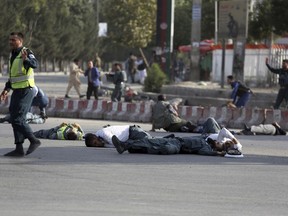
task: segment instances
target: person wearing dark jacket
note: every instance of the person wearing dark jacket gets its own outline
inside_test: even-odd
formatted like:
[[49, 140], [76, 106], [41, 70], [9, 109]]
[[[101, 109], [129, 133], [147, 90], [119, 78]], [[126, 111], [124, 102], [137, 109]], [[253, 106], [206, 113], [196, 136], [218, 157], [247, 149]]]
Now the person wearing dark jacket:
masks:
[[24, 35], [20, 32], [11, 32], [9, 38], [9, 44], [11, 48], [11, 53], [9, 63], [9, 79], [6, 83], [5, 87], [0, 96], [0, 101], [4, 100], [8, 97], [8, 92], [12, 89], [13, 91], [10, 102], [9, 109], [11, 124], [13, 129], [16, 148], [12, 151], [3, 156], [18, 157], [23, 157], [24, 155], [23, 144], [26, 138], [31, 142], [27, 151], [26, 150], [26, 155], [30, 154], [40, 146], [41, 144], [40, 140], [35, 137], [32, 129], [26, 121], [26, 116], [31, 106], [33, 99], [35, 95], [33, 89], [35, 85], [34, 77], [34, 73], [33, 69], [38, 66], [38, 62], [31, 50], [23, 46]]
[[251, 93], [252, 93], [251, 89], [249, 88], [239, 81], [234, 80], [234, 78], [232, 75], [228, 75], [230, 76], [227, 76], [227, 83], [231, 86], [233, 90], [231, 94], [232, 103], [238, 108], [245, 107], [250, 98]]
[[88, 84], [87, 91], [86, 95], [88, 101], [89, 100], [93, 92], [93, 94], [96, 100], [98, 100], [98, 91], [100, 84], [100, 74], [99, 69], [93, 66], [93, 61], [89, 61], [88, 64], [88, 70], [87, 68], [84, 74], [88, 79]]
[[203, 136], [177, 137], [171, 134], [171, 137], [161, 138], [145, 138], [137, 140], [127, 140], [126, 142], [122, 142], [114, 135], [112, 138], [113, 145], [114, 145], [118, 153], [121, 154], [126, 151], [138, 153], [167, 155], [174, 154], [195, 154], [213, 156], [224, 156], [226, 152], [223, 152], [223, 145], [219, 145], [213, 142], [214, 146], [212, 146], [207, 142]]
[[273, 109], [278, 109], [285, 98], [287, 104], [288, 100], [288, 59], [284, 59], [282, 63], [282, 68], [280, 68], [276, 69], [271, 67], [268, 63], [268, 58], [266, 58], [266, 65], [267, 67], [272, 73], [277, 74], [279, 75], [278, 82], [280, 86], [276, 100], [276, 101], [273, 107], [275, 108]]
[[114, 66], [113, 71], [114, 71], [113, 82], [115, 86], [111, 96], [111, 100], [116, 102], [117, 101], [121, 101], [122, 92], [124, 83], [124, 79], [121, 67], [122, 66], [118, 63], [114, 63], [113, 68]]

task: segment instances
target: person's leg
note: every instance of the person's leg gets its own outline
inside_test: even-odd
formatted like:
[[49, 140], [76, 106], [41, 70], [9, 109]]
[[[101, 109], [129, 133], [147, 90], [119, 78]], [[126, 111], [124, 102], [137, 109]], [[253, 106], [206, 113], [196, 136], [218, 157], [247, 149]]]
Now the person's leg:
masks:
[[175, 154], [179, 153], [181, 145], [181, 144], [179, 140], [174, 138], [157, 138], [149, 139], [145, 138], [140, 140], [129, 140], [125, 142], [120, 142], [118, 138], [115, 136], [113, 136], [112, 139], [114, 145], [119, 153], [122, 154], [124, 151], [128, 150], [129, 152], [133, 152], [137, 153], [141, 150], [146, 153], [151, 154], [161, 154], [165, 155], [170, 154]]
[[66, 91], [65, 97], [69, 97], [69, 93], [73, 85], [73, 83], [70, 79], [68, 83], [68, 85]]
[[251, 128], [251, 132], [254, 133], [258, 134], [259, 135], [274, 135], [276, 132], [276, 128], [271, 124], [261, 124], [259, 125], [252, 125]]
[[111, 101], [117, 101], [116, 97], [117, 95], [117, 89], [115, 85], [115, 89], [114, 87], [112, 94], [111, 95]]
[[92, 83], [88, 83], [87, 91], [86, 96], [89, 101], [92, 94], [92, 92], [93, 88], [92, 90], [93, 86], [90, 84]]
[[284, 88], [280, 88], [277, 95], [276, 101], [273, 107], [275, 108], [273, 109], [279, 109], [280, 106], [283, 100], [286, 96], [285, 94], [286, 92]]
[[36, 131], [32, 134], [36, 135], [34, 136], [38, 138], [49, 139], [50, 134], [54, 132], [55, 131], [54, 128], [50, 128], [52, 129], [42, 130]]
[[81, 94], [81, 83], [79, 83], [76, 79], [74, 82], [74, 87], [79, 97], [83, 96]]
[[[14, 136], [16, 145], [22, 145], [24, 142], [27, 137], [30, 141], [30, 145], [28, 149], [26, 154], [29, 154], [33, 152], [36, 148], [40, 146], [41, 142], [35, 137], [31, 128], [27, 122], [26, 120], [26, 116], [31, 106], [34, 95], [33, 91], [29, 88], [24, 88], [26, 89], [17, 89], [13, 91], [11, 98], [10, 105], [9, 109], [11, 117], [10, 118], [12, 127], [13, 127]], [[6, 154], [6, 156], [13, 156], [13, 152], [12, 151], [10, 155]]]
[[249, 100], [250, 98], [250, 93], [246, 93], [239, 98], [238, 99], [235, 105], [236, 105], [237, 108], [245, 107], [245, 106]]
[[214, 118], [210, 117], [204, 122], [203, 126], [203, 130], [202, 134], [209, 134], [218, 133], [221, 129], [220, 125], [217, 122]]
[[94, 86], [93, 89], [95, 100], [98, 100], [98, 92], [99, 86]]
[[152, 138], [152, 136], [148, 133], [145, 131], [140, 127], [136, 125], [132, 126], [130, 126], [129, 131], [129, 139], [134, 140], [136, 140], [146, 138]]

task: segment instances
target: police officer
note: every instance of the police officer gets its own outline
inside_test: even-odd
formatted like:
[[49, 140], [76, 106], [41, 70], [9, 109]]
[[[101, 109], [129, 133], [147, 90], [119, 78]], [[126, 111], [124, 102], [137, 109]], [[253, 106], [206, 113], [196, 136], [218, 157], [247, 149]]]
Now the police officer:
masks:
[[280, 86], [280, 89], [279, 89], [275, 104], [274, 105], [274, 109], [279, 109], [279, 108], [281, 104], [284, 99], [285, 99], [287, 104], [288, 100], [288, 59], [284, 59], [282, 62], [282, 68], [280, 68], [276, 69], [271, 67], [268, 63], [268, 58], [266, 58], [266, 65], [271, 72], [279, 75], [278, 82]]
[[11, 96], [9, 109], [11, 117], [11, 124], [13, 129], [16, 148], [12, 151], [3, 156], [23, 157], [24, 153], [23, 144], [26, 138], [30, 141], [30, 145], [25, 155], [31, 154], [36, 148], [38, 148], [41, 144], [40, 140], [35, 137], [31, 128], [26, 121], [26, 115], [29, 110], [31, 106], [34, 95], [33, 87], [35, 86], [34, 77], [34, 73], [33, 68], [37, 68], [38, 62], [34, 55], [32, 51], [24, 47], [23, 48], [23, 43], [24, 35], [20, 32], [12, 32], [9, 37], [9, 44], [11, 48], [11, 52], [9, 64], [9, 79], [6, 83], [5, 87], [0, 96], [0, 101], [5, 100], [7, 96], [10, 89], [14, 90]]

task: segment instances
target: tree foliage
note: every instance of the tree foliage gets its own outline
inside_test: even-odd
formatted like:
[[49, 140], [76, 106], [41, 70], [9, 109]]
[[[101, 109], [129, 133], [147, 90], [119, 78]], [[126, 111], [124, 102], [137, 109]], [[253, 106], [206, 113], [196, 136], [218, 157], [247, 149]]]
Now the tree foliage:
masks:
[[9, 53], [8, 40], [9, 33], [13, 31], [22, 31], [25, 35], [25, 45], [29, 46], [37, 55], [38, 58], [64, 60], [69, 60], [76, 57], [80, 57], [92, 58], [97, 50], [96, 43], [98, 36], [97, 34], [98, 30], [94, 1], [84, 0], [4, 0], [0, 2], [0, 6], [5, 9], [6, 13], [0, 17], [1, 47], [0, 56], [5, 56]]
[[146, 47], [148, 43], [150, 43], [155, 32], [156, 20], [156, 1], [154, 0], [137, 1], [133, 0], [106, 0], [104, 7], [104, 16], [108, 24], [108, 36], [112, 42], [116, 43], [130, 47]]

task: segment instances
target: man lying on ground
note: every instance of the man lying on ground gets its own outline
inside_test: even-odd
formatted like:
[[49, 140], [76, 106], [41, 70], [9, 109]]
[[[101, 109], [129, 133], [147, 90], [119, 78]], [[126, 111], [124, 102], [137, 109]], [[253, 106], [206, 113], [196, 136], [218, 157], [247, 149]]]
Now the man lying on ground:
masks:
[[75, 123], [67, 123], [63, 122], [62, 124], [53, 128], [45, 130], [41, 130], [34, 132], [34, 135], [38, 138], [48, 139], [67, 140], [83, 140], [83, 137], [85, 134], [83, 130], [79, 124]]
[[94, 134], [95, 133], [87, 133], [85, 136], [85, 143], [87, 147], [114, 147], [113, 143], [112, 142], [112, 136], [115, 135], [122, 141], [127, 141], [128, 139], [133, 140], [135, 140], [145, 138], [152, 138], [152, 136], [141, 128], [140, 126], [136, 125], [131, 126], [129, 125], [122, 125], [112, 126], [108, 125], [99, 130]]
[[241, 131], [237, 134], [242, 135], [286, 135], [286, 131], [283, 130], [277, 122], [275, 122], [271, 124], [265, 124], [253, 125], [250, 127], [244, 124], [244, 130]]
[[[34, 114], [30, 112], [29, 111], [26, 115], [26, 122], [30, 124], [41, 124], [45, 123], [46, 119], [46, 117], [41, 116], [43, 115]], [[0, 123], [2, 123], [6, 122], [10, 123], [10, 114], [8, 114], [2, 118], [0, 118]]]
[[[134, 153], [153, 154], [167, 155], [172, 154], [195, 154], [213, 156], [224, 156], [233, 155], [243, 157], [241, 150], [242, 150], [242, 146], [239, 142], [226, 128], [222, 128], [220, 132], [218, 137], [216, 141], [209, 137], [207, 139], [203, 136], [178, 137], [172, 136], [168, 138], [145, 138], [137, 140], [128, 140], [124, 142], [120, 141], [115, 134], [112, 138], [112, 142], [119, 154], [121, 154], [126, 151]], [[222, 135], [221, 131], [223, 131]]]

